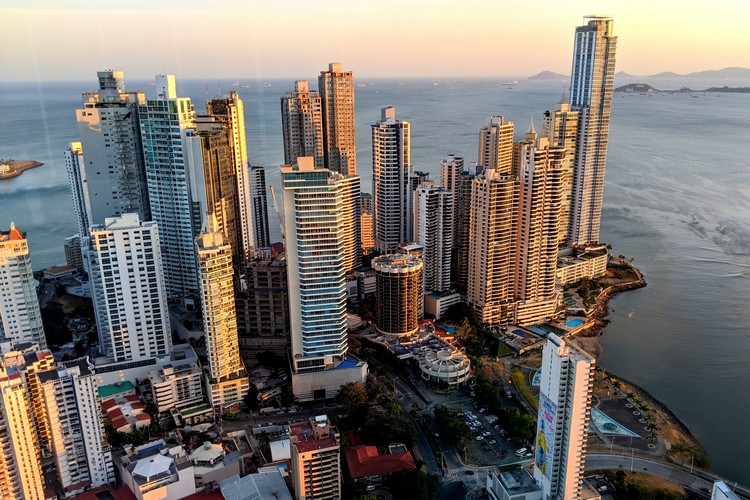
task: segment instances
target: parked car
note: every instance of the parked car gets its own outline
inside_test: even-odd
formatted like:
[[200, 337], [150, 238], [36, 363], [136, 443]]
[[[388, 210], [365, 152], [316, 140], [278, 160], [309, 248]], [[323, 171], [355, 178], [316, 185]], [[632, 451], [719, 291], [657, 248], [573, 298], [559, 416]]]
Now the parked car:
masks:
[[490, 440], [489, 443], [493, 445], [497, 443], [498, 442], [494, 439]]
[[476, 437], [477, 442], [478, 441], [480, 441], [484, 440], [484, 437], [480, 435]]

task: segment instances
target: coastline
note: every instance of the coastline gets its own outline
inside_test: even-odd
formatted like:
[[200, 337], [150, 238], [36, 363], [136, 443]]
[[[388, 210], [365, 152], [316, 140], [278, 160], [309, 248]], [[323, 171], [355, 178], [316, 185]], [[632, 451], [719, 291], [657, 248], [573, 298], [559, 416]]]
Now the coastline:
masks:
[[[594, 322], [571, 335], [580, 345], [583, 349], [598, 360], [603, 350], [598, 338], [605, 334], [608, 323], [609, 309], [609, 302], [613, 296], [620, 293], [645, 287], [647, 283], [641, 272], [631, 264], [619, 264], [615, 266], [620, 269], [629, 268], [635, 275], [637, 279], [619, 283], [612, 283], [597, 296], [595, 309], [587, 316]], [[622, 378], [618, 375], [608, 371], [602, 367], [607, 376], [618, 381], [626, 391], [631, 393], [639, 398], [665, 421], [671, 426], [676, 436], [677, 443], [663, 435], [670, 447], [676, 444], [688, 444], [698, 449], [705, 455], [705, 450], [699, 440], [682, 420], [663, 403], [647, 391], [634, 383]], [[667, 452], [663, 458], [668, 461], [674, 461]]]
[[5, 172], [0, 168], [0, 180], [12, 179], [21, 175], [26, 171], [30, 169], [42, 166], [45, 163], [29, 160], [10, 160], [8, 161], [0, 160], [0, 165], [7, 165], [11, 171]]

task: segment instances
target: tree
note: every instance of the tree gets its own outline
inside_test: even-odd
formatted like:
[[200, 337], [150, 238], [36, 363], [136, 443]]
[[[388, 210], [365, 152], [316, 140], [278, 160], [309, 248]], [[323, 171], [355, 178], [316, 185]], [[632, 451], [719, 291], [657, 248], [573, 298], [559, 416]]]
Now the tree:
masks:
[[251, 384], [250, 385], [249, 389], [244, 401], [246, 407], [251, 411], [255, 411], [259, 408], [260, 404], [258, 397], [259, 393], [255, 385]]
[[452, 445], [456, 447], [460, 447], [470, 441], [472, 437], [471, 431], [464, 421], [459, 418], [455, 411], [444, 405], [437, 405], [434, 410], [434, 414], [436, 422], [440, 428], [445, 439]]
[[435, 500], [439, 498], [440, 481], [437, 476], [425, 473], [418, 470], [404, 470], [391, 474], [385, 482], [386, 486], [390, 488], [393, 500]]
[[368, 402], [368, 396], [366, 387], [362, 384], [358, 382], [347, 382], [341, 386], [336, 398], [337, 402], [343, 406], [346, 413], [350, 415], [350, 416], [363, 414]]

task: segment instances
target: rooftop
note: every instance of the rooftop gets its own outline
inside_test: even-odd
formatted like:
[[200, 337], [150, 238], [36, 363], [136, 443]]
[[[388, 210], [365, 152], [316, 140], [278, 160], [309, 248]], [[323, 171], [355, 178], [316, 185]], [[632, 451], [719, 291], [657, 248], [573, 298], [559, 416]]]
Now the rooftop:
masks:
[[539, 491], [540, 489], [536, 482], [526, 469], [515, 469], [517, 470], [502, 471], [498, 470], [494, 473], [509, 495], [514, 495]]
[[304, 422], [291, 424], [289, 428], [292, 445], [301, 453], [329, 448], [338, 448], [339, 444], [337, 431], [330, 423], [326, 415], [321, 415]]
[[293, 500], [280, 471], [275, 467], [264, 467], [257, 473], [248, 475], [242, 478], [237, 475], [228, 478], [220, 482], [221, 492], [225, 500], [264, 500], [268, 499], [281, 500]]
[[98, 387], [98, 397], [101, 399], [112, 397], [118, 394], [134, 390], [134, 387], [132, 383], [128, 381], [124, 381], [119, 383], [103, 386]]
[[406, 451], [398, 451], [394, 453], [379, 455], [378, 450], [375, 446], [365, 446], [353, 446], [347, 449], [346, 454], [346, 458], [349, 469], [350, 475], [354, 479], [393, 473], [406, 469], [412, 470], [416, 468], [413, 458], [410, 452]]

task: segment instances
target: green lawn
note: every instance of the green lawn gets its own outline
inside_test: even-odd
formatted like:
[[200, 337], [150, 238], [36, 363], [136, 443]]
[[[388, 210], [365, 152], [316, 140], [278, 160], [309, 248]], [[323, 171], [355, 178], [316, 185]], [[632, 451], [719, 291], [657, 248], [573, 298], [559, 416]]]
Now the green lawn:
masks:
[[521, 370], [517, 368], [512, 368], [512, 380], [518, 390], [522, 396], [535, 412], [538, 411], [538, 400], [533, 393], [527, 382], [526, 377]]

